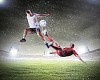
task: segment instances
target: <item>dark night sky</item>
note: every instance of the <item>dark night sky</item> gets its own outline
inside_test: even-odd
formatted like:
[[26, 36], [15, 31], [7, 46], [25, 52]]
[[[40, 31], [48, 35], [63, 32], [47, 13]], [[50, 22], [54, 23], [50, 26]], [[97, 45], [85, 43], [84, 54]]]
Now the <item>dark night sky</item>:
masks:
[[6, 1], [2, 4], [0, 4], [0, 50], [8, 50], [13, 46], [17, 48], [18, 48], [21, 53], [37, 53], [42, 52], [46, 49], [42, 41], [35, 35], [30, 34], [30, 35], [27, 36], [27, 42], [25, 43], [21, 43], [18, 41], [22, 38], [23, 30], [28, 27], [28, 23], [27, 23], [25, 11], [28, 9], [32, 10], [33, 12], [40, 13], [48, 13], [51, 15], [42, 19], [45, 19], [47, 22], [47, 29], [49, 32], [49, 33], [53, 38], [54, 39], [63, 46], [65, 46], [71, 42], [74, 42], [76, 46], [79, 46], [84, 45], [90, 47], [88, 48], [92, 50], [95, 49], [100, 48], [100, 0], [4, 0]]

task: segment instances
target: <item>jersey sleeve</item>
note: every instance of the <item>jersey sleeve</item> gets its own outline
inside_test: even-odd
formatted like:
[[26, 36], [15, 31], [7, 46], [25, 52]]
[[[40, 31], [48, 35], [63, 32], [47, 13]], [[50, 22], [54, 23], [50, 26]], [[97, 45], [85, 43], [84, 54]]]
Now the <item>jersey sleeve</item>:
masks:
[[79, 54], [74, 50], [73, 49], [73, 54], [76, 56]]

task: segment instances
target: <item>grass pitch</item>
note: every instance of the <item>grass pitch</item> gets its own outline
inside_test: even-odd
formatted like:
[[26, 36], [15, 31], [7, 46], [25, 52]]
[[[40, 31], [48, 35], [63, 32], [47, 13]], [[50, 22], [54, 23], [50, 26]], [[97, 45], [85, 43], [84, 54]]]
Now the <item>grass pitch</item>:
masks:
[[0, 80], [100, 80], [100, 65], [98, 60], [98, 62], [90, 61], [87, 62], [87, 65], [84, 64], [79, 61], [75, 61], [63, 60], [44, 60], [40, 59], [42, 60], [19, 60], [15, 61], [17, 60], [4, 61], [0, 61]]

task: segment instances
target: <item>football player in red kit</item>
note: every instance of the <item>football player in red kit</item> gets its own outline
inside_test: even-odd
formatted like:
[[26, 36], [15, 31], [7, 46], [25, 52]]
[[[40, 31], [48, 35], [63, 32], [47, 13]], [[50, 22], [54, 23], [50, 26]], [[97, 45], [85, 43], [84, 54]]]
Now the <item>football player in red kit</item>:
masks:
[[59, 44], [52, 39], [48, 34], [47, 31], [44, 31], [44, 34], [47, 38], [50, 43], [48, 46], [48, 48], [51, 47], [56, 50], [56, 52], [52, 52], [49, 54], [57, 54], [61, 57], [64, 57], [73, 55], [74, 54], [77, 58], [78, 56], [78, 59], [82, 61], [84, 63], [85, 63], [74, 49], [73, 49], [75, 45], [74, 44], [70, 44], [70, 47], [61, 48]]

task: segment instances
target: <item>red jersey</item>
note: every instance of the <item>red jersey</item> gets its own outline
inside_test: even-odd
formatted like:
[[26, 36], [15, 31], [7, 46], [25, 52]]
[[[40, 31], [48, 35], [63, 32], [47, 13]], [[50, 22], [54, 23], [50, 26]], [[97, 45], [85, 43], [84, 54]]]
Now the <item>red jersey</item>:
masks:
[[58, 55], [62, 57], [71, 56], [73, 53], [76, 57], [78, 55], [76, 51], [72, 48], [63, 48], [62, 52], [58, 51], [59, 50], [56, 51]]

